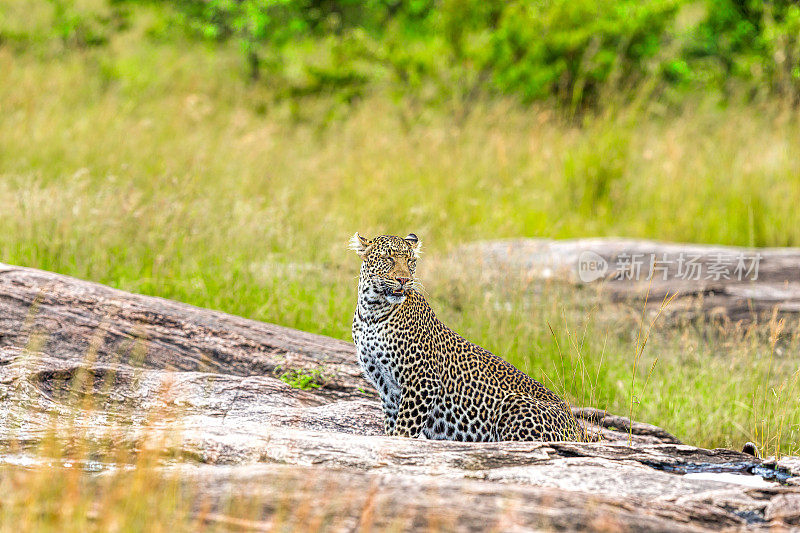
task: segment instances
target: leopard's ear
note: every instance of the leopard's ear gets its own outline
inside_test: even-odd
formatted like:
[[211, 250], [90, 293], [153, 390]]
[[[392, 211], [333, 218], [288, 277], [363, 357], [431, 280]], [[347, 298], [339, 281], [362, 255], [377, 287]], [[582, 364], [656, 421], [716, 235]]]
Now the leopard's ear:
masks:
[[360, 256], [364, 257], [372, 246], [374, 242], [361, 236], [357, 231], [350, 239], [348, 248], [356, 252]]
[[418, 258], [421, 253], [421, 242], [417, 235], [413, 233], [409, 233], [404, 239], [411, 247], [414, 253], [414, 256]]

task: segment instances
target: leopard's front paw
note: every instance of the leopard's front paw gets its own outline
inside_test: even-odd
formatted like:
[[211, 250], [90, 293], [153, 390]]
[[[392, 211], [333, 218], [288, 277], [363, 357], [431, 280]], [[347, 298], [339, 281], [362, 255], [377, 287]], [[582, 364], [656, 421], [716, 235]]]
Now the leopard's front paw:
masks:
[[410, 431], [406, 429], [396, 428], [391, 436], [410, 438], [414, 438]]

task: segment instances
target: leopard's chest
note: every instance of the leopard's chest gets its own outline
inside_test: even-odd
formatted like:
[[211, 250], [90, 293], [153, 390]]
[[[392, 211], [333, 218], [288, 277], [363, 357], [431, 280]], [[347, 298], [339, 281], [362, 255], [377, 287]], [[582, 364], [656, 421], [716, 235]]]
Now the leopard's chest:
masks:
[[396, 346], [397, 342], [392, 336], [392, 331], [379, 325], [369, 325], [355, 321], [353, 329], [353, 335], [357, 350], [359, 363], [366, 376], [376, 388], [385, 404], [395, 408], [399, 406], [401, 390], [400, 385], [403, 361], [402, 355]]

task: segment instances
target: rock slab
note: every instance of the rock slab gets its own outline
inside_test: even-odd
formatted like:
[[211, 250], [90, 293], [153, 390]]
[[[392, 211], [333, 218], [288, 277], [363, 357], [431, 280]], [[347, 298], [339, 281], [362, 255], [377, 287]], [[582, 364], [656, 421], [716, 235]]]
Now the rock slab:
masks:
[[529, 239], [477, 242], [457, 248], [449, 258], [455, 263], [462, 262], [462, 258], [480, 258], [484, 273], [491, 278], [499, 273], [551, 280], [595, 288], [614, 301], [647, 300], [650, 307], [658, 307], [665, 297], [674, 296], [665, 313], [684, 317], [701, 314], [735, 321], [751, 321], [770, 316], [774, 312], [794, 318], [800, 317], [800, 248], [750, 248], [689, 244], [614, 238], [590, 238], [565, 240]]

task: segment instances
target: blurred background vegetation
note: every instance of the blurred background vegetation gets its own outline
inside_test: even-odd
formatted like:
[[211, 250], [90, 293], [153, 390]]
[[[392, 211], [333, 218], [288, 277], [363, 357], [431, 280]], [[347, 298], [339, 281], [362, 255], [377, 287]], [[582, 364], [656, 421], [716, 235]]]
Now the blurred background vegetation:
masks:
[[523, 102], [549, 100], [571, 112], [601, 106], [603, 93], [637, 90], [645, 83], [652, 88], [647, 96], [676, 104], [697, 89], [726, 101], [733, 93], [750, 101], [778, 96], [797, 104], [800, 90], [800, 7], [794, 0], [619, 0], [615, 1], [561, 0], [522, 1], [418, 0], [181, 0], [161, 2], [157, 0], [50, 0], [38, 8], [52, 11], [32, 25], [28, 16], [15, 20], [14, 9], [29, 11], [32, 3], [9, 0], [4, 10], [0, 38], [6, 46], [25, 47], [58, 38], [66, 49], [104, 46], [132, 25], [132, 20], [147, 10], [146, 37], [155, 41], [186, 39], [212, 45], [233, 41], [240, 50], [243, 74], [274, 87], [278, 97], [333, 93], [348, 103], [376, 90], [387, 90], [428, 103], [490, 95], [512, 96]]
[[485, 287], [450, 272], [441, 260], [455, 246], [480, 239], [611, 235], [749, 246], [800, 246], [800, 3], [795, 1], [705, 0], [394, 1], [196, 0], [3, 0], [0, 4], [0, 259], [349, 340], [359, 260], [345, 249], [350, 234], [419, 234], [428, 250], [419, 270], [437, 314], [464, 336], [500, 354], [578, 403], [592, 404], [661, 425], [690, 444], [733, 447], [751, 439], [776, 452], [799, 453], [798, 325], [779, 322], [745, 327], [701, 323], [655, 331], [645, 351], [637, 341], [638, 319], [617, 319], [585, 292], [575, 296], [523, 280], [509, 281], [509, 287]]

